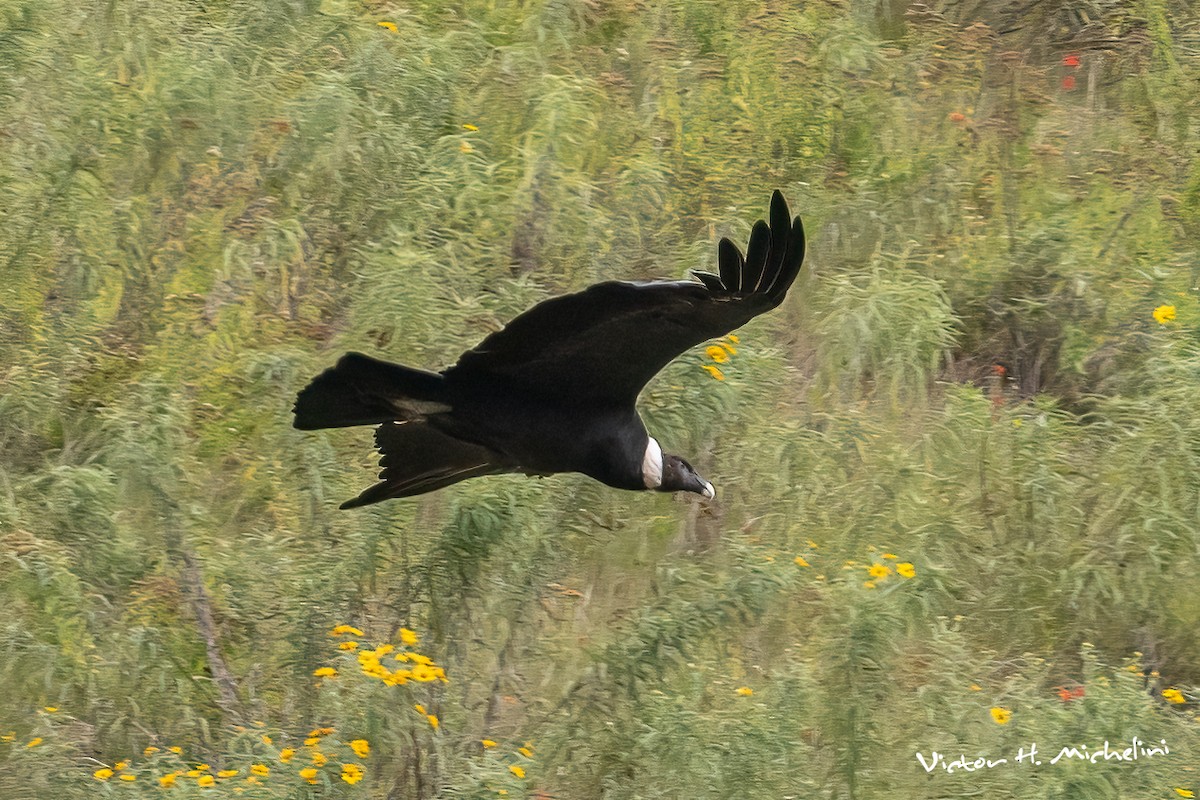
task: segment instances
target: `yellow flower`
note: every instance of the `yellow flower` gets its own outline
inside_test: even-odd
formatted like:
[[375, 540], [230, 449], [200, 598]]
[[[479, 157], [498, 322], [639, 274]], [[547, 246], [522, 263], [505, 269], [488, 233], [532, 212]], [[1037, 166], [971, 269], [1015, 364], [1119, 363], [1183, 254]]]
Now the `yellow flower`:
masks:
[[185, 775], [188, 777], [197, 778], [201, 777], [204, 773], [200, 770], [193, 769], [186, 772]]
[[311, 756], [311, 760], [314, 765], [318, 767], [324, 766], [329, 761], [326, 755], [319, 751], [314, 751]]
[[726, 338], [730, 341], [736, 344], [740, 342], [740, 338], [734, 334], [729, 334]]
[[318, 770], [312, 766], [299, 770], [299, 775], [303, 778], [310, 784], [317, 784], [317, 780]]
[[260, 738], [263, 744], [269, 745], [273, 744], [273, 740], [270, 736], [266, 734], [261, 734]]
[[751, 688], [744, 686], [735, 689], [737, 695], [744, 696], [749, 696], [753, 695], [753, 691]]
[[421, 704], [414, 704], [414, 708], [421, 714], [423, 715], [427, 713], [425, 707]]
[[350, 749], [351, 748], [359, 758], [366, 758], [370, 752], [369, 742], [365, 739], [357, 739], [349, 742]]
[[329, 677], [329, 678], [337, 676], [337, 671], [335, 668], [326, 666], [327, 667], [320, 667], [313, 671], [313, 676], [323, 678]]
[[0, 735], [0, 741], [5, 742], [10, 742], [14, 741], [16, 737], [15, 732], [11, 732]]
[[419, 640], [418, 636], [415, 631], [405, 628], [401, 628], [400, 632], [400, 636], [402, 643], [408, 646], [413, 646], [417, 644]]
[[177, 772], [172, 772], [163, 775], [159, 779], [160, 786], [168, 788], [174, 785], [178, 776]]
[[729, 361], [729, 356], [725, 349], [719, 345], [711, 345], [705, 348], [706, 355], [712, 360], [720, 365]]
[[429, 682], [437, 679], [437, 674], [435, 669], [425, 664], [418, 664], [411, 670], [411, 679], [421, 682]]
[[896, 565], [896, 572], [904, 578], [911, 578], [915, 577], [915, 569], [913, 564], [909, 562], [901, 562]]
[[872, 589], [876, 588], [876, 583], [873, 581], [866, 581], [862, 584], [865, 588]]
[[1185, 696], [1178, 690], [1174, 688], [1169, 688], [1162, 691], [1162, 697], [1169, 702], [1175, 704], [1182, 704], [1186, 702]]
[[279, 760], [283, 763], [288, 763], [294, 756], [295, 752], [294, 748], [283, 748], [279, 754]]
[[224, 778], [235, 777], [238, 773], [238, 769], [231, 769], [229, 770], [222, 770], [217, 773], [217, 777]]
[[702, 365], [702, 369], [709, 373], [716, 381], [724, 381], [725, 377], [722, 371], [717, 367], [713, 365], [709, 365]]
[[482, 739], [481, 742], [482, 746], [486, 749], [489, 749], [497, 746], [497, 742], [493, 740], [489, 739]]
[[320, 744], [320, 737], [313, 736], [304, 740], [304, 744], [311, 747], [316, 746]]
[[518, 752], [527, 758], [533, 759], [533, 752], [529, 749], [525, 747], [520, 747], [522, 748], [518, 748]]
[[972, 683], [968, 688], [972, 691], [982, 691], [982, 687], [981, 687], [977, 684]]
[[868, 572], [871, 578], [875, 580], [882, 580], [887, 578], [891, 573], [891, 569], [887, 565], [881, 564], [874, 564], [868, 568]]
[[433, 729], [438, 729], [440, 723], [438, 717], [435, 715], [430, 714], [425, 716], [427, 720]]
[[329, 635], [334, 636], [344, 635], [348, 634], [360, 637], [365, 635], [363, 631], [350, 625], [343, 624], [337, 626], [331, 630]]
[[1180, 797], [1187, 798], [1194, 798], [1195, 796], [1194, 792], [1190, 790], [1177, 787], [1175, 787], [1174, 790]]
[[137, 776], [133, 774], [123, 774], [119, 776], [119, 779], [123, 781], [132, 782], [137, 780]]
[[93, 776], [96, 780], [103, 781], [108, 781], [114, 774], [114, 770], [107, 768], [101, 768], [94, 771]]
[[999, 725], [1005, 725], [1010, 721], [1012, 714], [1011, 710], [1001, 707], [991, 707], [990, 713], [994, 721]]
[[509, 765], [508, 770], [518, 778], [524, 779], [525, 775], [525, 770], [521, 766], [517, 765]]
[[1176, 318], [1176, 307], [1173, 305], [1160, 305], [1153, 310], [1152, 314], [1154, 319], [1160, 324], [1164, 324]]
[[143, 755], [148, 756], [160, 750], [155, 746], [148, 746], [144, 748]]
[[335, 728], [331, 727], [322, 727], [314, 729], [309, 732], [309, 737], [314, 737], [327, 736], [335, 733]]
[[44, 710], [49, 713], [53, 713], [57, 712], [60, 708], [53, 706], [44, 706]]
[[129, 765], [129, 761], [125, 760], [117, 762], [114, 766], [115, 771], [120, 771], [126, 769]]
[[882, 553], [882, 558], [889, 560], [895, 560], [899, 557], [897, 555], [890, 553]]
[[211, 787], [215, 785], [215, 777], [209, 774], [205, 774], [198, 777], [197, 785], [201, 787]]
[[388, 21], [379, 21], [377, 25], [393, 33], [398, 33], [398, 28], [396, 24], [392, 22]]
[[345, 651], [354, 651], [358, 646], [358, 642], [354, 641], [343, 641], [338, 644], [338, 649]]
[[27, 743], [26, 747], [31, 748], [35, 747], [39, 745], [43, 742], [43, 737], [35, 737]]
[[478, 131], [479, 129], [477, 126], [469, 123], [465, 123], [461, 126], [465, 129], [472, 132]]
[[801, 556], [797, 556], [794, 560], [794, 563], [801, 567], [809, 567], [811, 566], [809, 562]]
[[167, 749], [173, 753], [178, 755], [182, 754], [182, 748], [179, 746], [172, 746]]
[[394, 651], [395, 649], [394, 645], [390, 644], [383, 644], [375, 648], [374, 653], [376, 658], [380, 658]]
[[352, 785], [362, 780], [365, 773], [360, 766], [355, 763], [342, 764], [342, 770], [341, 779], [347, 783]]
[[270, 775], [270, 767], [264, 764], [258, 763], [251, 765], [250, 770], [253, 776], [266, 777]]

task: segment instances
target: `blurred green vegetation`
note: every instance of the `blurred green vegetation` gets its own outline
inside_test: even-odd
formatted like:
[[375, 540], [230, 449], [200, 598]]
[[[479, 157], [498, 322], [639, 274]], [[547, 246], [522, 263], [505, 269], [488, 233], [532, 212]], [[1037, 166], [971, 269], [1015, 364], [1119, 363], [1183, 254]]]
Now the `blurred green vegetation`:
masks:
[[[1177, 0], [1051, 0], [1047, 3], [728, 0], [260, 0], [6, 0], [0, 20], [0, 798], [115, 796], [669, 798], [1177, 797], [1176, 788], [1200, 792], [1200, 590], [1200, 156], [1200, 16]], [[718, 383], [701, 348], [671, 365], [643, 396], [644, 417], [668, 450], [685, 454], [718, 486], [718, 504], [609, 490], [579, 476], [491, 478], [353, 513], [335, 510], [374, 477], [368, 430], [302, 433], [290, 428], [294, 392], [347, 348], [437, 369], [535, 301], [603, 279], [675, 278], [712, 265], [719, 236], [742, 239], [780, 186], [811, 234], [809, 266], [782, 309], [745, 327]], [[1132, 765], [1080, 762], [926, 774], [914, 753], [1012, 758], [1018, 748], [1128, 742], [1135, 736], [1173, 751]], [[364, 649], [411, 627], [450, 681], [373, 682], [327, 633], [340, 622], [362, 627]], [[310, 784], [308, 731], [325, 727], [329, 761]], [[160, 776], [204, 762], [211, 769], [160, 788]], [[359, 784], [341, 779], [345, 759], [367, 769]], [[371, 752], [354, 762], [345, 743], [362, 738]], [[132, 761], [105, 781], [92, 774]]]

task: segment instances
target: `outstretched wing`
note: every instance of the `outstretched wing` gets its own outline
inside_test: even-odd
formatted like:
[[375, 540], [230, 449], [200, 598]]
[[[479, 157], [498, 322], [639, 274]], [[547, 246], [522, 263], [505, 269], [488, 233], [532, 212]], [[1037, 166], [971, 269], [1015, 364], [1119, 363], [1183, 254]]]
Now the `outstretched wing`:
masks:
[[759, 219], [753, 227], [746, 256], [727, 238], [719, 244], [719, 275], [694, 271], [701, 283], [666, 281], [642, 283], [610, 282], [596, 284], [580, 292], [546, 300], [515, 318], [503, 329], [487, 337], [444, 373], [449, 384], [462, 388], [513, 390], [579, 405], [632, 405], [645, 384], [672, 359], [696, 344], [727, 333], [780, 304], [801, 269], [806, 245], [800, 218], [791, 219], [781, 192], [772, 195], [769, 224]]

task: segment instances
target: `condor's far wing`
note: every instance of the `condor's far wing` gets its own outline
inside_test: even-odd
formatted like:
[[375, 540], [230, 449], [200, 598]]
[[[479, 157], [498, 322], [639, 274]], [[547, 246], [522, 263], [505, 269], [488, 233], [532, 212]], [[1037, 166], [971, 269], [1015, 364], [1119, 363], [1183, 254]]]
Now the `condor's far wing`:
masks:
[[701, 283], [668, 281], [642, 283], [603, 282], [576, 293], [543, 301], [512, 320], [504, 329], [490, 335], [443, 373], [449, 384], [464, 390], [505, 389], [524, 392], [554, 401], [583, 405], [632, 405], [645, 384], [670, 361], [694, 345], [732, 331], [754, 317], [780, 305], [800, 270], [806, 249], [801, 219], [792, 220], [781, 192], [773, 192], [769, 224], [761, 220], [754, 224], [745, 257], [728, 238], [719, 243], [719, 275], [694, 271]]
[[341, 504], [340, 508], [348, 509], [376, 503], [386, 499], [408, 497], [433, 491], [470, 478], [513, 471], [513, 467], [501, 455], [482, 446], [461, 440], [440, 431], [425, 422], [397, 422], [380, 424], [375, 434], [376, 445], [381, 454], [379, 481], [356, 497]]

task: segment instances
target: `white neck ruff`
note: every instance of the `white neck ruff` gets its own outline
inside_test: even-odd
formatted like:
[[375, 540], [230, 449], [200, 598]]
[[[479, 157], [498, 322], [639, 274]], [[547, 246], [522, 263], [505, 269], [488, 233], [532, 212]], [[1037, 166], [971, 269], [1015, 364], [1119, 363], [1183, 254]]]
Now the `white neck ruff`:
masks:
[[661, 486], [663, 478], [663, 454], [660, 446], [654, 437], [649, 437], [641, 467], [644, 485], [648, 489], [655, 489]]

